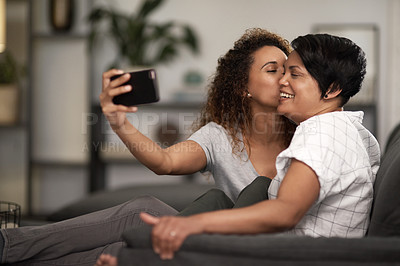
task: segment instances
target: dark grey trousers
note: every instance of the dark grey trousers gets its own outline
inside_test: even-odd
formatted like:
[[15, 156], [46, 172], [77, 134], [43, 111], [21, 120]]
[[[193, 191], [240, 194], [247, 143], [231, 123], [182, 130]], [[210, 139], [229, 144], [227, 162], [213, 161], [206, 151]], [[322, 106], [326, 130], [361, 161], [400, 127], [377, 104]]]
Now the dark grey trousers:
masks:
[[77, 265], [84, 266], [89, 265], [93, 266], [100, 254], [105, 253], [111, 254], [116, 256], [119, 250], [124, 244], [121, 238], [121, 234], [127, 229], [144, 225], [139, 216], [140, 212], [146, 212], [156, 216], [171, 215], [176, 215], [177, 211], [168, 205], [151, 196], [143, 196], [114, 207], [75, 218], [52, 224], [41, 226], [37, 226], [6, 229], [0, 231], [4, 238], [5, 242], [1, 263], [8, 263], [21, 262], [13, 265]]
[[212, 189], [208, 191], [202, 195], [178, 214], [180, 216], [188, 216], [200, 213], [225, 209], [236, 208], [244, 207], [249, 206], [261, 201], [269, 199], [267, 192], [272, 179], [263, 176], [259, 176], [250, 184], [242, 190], [237, 199], [235, 203], [221, 190], [217, 189]]
[[[151, 196], [143, 196], [114, 207], [60, 222], [48, 225], [5, 229], [0, 231], [5, 241], [1, 263], [18, 263], [12, 265], [78, 265], [83, 266], [94, 265], [99, 255], [103, 253], [107, 253], [116, 256], [124, 243], [121, 236], [124, 231], [144, 225], [139, 216], [140, 212], [146, 212], [156, 216], [171, 215], [177, 215], [177, 211], [168, 205]], [[183, 216], [215, 210], [248, 206], [261, 201], [267, 199], [267, 190], [271, 180], [265, 177], [258, 177], [241, 192], [235, 204], [221, 190], [212, 189], [201, 196], [179, 214]]]

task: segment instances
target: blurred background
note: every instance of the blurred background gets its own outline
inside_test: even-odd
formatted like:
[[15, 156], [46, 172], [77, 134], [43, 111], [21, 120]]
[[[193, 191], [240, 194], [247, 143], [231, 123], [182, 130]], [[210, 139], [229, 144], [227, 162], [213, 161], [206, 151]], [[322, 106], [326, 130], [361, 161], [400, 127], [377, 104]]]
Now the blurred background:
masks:
[[[290, 41], [300, 35], [316, 32], [326, 32], [351, 38], [367, 52], [368, 72], [362, 92], [349, 103], [347, 110], [364, 110], [365, 124], [375, 135], [383, 148], [388, 135], [400, 120], [400, 94], [398, 77], [400, 57], [400, 1], [396, 0], [249, 0], [167, 0], [163, 1], [121, 0], [31, 0], [0, 0], [0, 201], [12, 201], [21, 205], [23, 213], [31, 215], [46, 215], [93, 192], [150, 183], [213, 182], [202, 174], [180, 177], [159, 177], [139, 164], [126, 150], [108, 127], [101, 113], [98, 99], [101, 89], [101, 74], [113, 65], [128, 71], [142, 67], [151, 67], [157, 70], [161, 99], [159, 103], [143, 106], [138, 113], [129, 115], [129, 119], [147, 135], [165, 147], [184, 139], [190, 134], [190, 126], [197, 116], [205, 97], [207, 83], [215, 68], [218, 60], [248, 28], [261, 27], [278, 33]], [[149, 36], [140, 36], [125, 25], [141, 22], [148, 27], [144, 32], [156, 32], [149, 43], [145, 41]], [[140, 46], [144, 49], [136, 53], [147, 55], [144, 59], [130, 52]]]

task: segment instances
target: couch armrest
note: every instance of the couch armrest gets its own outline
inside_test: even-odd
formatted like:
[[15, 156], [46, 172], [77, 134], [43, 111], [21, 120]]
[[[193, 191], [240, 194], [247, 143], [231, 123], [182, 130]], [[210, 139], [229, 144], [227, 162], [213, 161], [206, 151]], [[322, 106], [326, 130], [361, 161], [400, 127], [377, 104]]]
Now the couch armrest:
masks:
[[118, 258], [120, 265], [130, 265], [138, 261], [143, 265], [264, 265], [269, 262], [273, 265], [335, 265], [347, 263], [356, 265], [360, 264], [367, 265], [380, 265], [396, 263], [400, 263], [400, 238], [369, 237], [356, 239], [332, 238], [318, 238], [264, 234], [254, 235], [221, 235], [217, 234], [211, 235], [206, 234], [191, 236], [187, 238], [180, 250], [172, 261], [163, 261], [152, 251], [149, 226], [137, 229], [131, 230], [123, 234], [128, 246], [121, 251]]

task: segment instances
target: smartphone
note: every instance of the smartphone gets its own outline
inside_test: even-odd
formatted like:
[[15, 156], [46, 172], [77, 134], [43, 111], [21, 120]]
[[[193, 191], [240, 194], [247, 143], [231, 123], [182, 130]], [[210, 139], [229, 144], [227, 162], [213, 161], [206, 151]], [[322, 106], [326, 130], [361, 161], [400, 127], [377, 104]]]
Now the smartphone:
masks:
[[[114, 104], [119, 104], [127, 106], [134, 106], [144, 104], [151, 103], [159, 101], [159, 95], [157, 78], [155, 69], [148, 69], [139, 71], [130, 72], [130, 79], [122, 85], [132, 85], [132, 90], [126, 93], [119, 95], [115, 96], [112, 100]], [[110, 78], [113, 80], [123, 75], [123, 74], [119, 75], [116, 75]]]

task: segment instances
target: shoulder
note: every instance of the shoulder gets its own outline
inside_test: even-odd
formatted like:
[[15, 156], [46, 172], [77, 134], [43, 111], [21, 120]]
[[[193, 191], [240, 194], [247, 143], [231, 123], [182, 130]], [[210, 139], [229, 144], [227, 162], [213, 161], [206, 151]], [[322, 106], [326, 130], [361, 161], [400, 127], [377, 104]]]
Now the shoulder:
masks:
[[296, 130], [297, 135], [312, 135], [316, 136], [321, 134], [324, 135], [333, 135], [337, 134], [341, 135], [341, 133], [349, 132], [354, 131], [358, 131], [355, 124], [361, 124], [363, 117], [363, 112], [355, 112], [339, 111], [337, 112], [332, 112], [320, 115], [314, 116], [300, 123]]
[[200, 134], [215, 135], [215, 137], [216, 137], [222, 134], [223, 135], [227, 135], [227, 131], [220, 125], [214, 122], [210, 122], [208, 123], [192, 134], [194, 135], [200, 133]]
[[358, 125], [362, 126], [360, 122], [362, 121], [362, 114], [350, 114], [347, 112], [342, 111], [338, 112], [333, 112], [320, 115], [314, 116], [300, 123], [296, 130], [290, 145], [284, 154], [292, 156], [300, 154], [307, 154], [317, 160], [321, 160], [332, 153], [339, 154], [345, 153], [348, 151], [357, 152], [360, 142]]
[[188, 140], [193, 140], [199, 142], [199, 141], [203, 142], [207, 142], [214, 143], [214, 142], [223, 143], [227, 142], [230, 143], [230, 139], [229, 135], [225, 129], [220, 125], [214, 122], [210, 122], [202, 127], [191, 135]]

